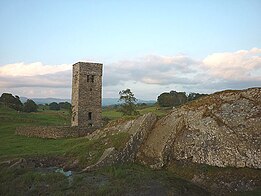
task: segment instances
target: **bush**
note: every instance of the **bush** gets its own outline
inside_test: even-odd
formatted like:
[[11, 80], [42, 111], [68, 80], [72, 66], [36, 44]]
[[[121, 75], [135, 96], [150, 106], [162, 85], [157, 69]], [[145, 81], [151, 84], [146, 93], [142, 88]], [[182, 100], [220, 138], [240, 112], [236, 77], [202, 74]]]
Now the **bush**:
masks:
[[185, 93], [186, 92], [182, 92], [170, 91], [170, 93], [162, 93], [160, 96], [159, 95], [157, 100], [159, 104], [161, 107], [170, 107], [177, 106], [183, 104], [187, 102], [187, 97]]
[[13, 96], [12, 94], [8, 93], [3, 93], [0, 98], [0, 101], [3, 105], [16, 110], [18, 111], [22, 111], [23, 105], [18, 96]]
[[27, 99], [27, 100], [24, 104], [23, 111], [26, 112], [30, 113], [31, 112], [36, 112], [37, 110], [37, 105], [33, 100], [29, 99]]
[[58, 103], [54, 102], [53, 102], [49, 104], [49, 109], [52, 110], [60, 110], [60, 105]]
[[59, 105], [61, 109], [63, 109], [70, 110], [71, 108], [71, 104], [68, 102], [60, 102]]

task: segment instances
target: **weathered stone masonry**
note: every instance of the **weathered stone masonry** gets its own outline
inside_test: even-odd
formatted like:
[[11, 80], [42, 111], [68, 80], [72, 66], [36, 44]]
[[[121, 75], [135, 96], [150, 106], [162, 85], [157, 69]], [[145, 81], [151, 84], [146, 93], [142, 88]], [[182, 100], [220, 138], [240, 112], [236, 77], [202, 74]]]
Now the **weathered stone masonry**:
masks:
[[72, 118], [71, 122], [72, 126], [77, 126], [94, 127], [98, 128], [101, 127], [102, 119], [102, 87], [102, 64], [96, 63], [91, 63], [79, 62], [73, 65], [72, 95]]
[[16, 130], [16, 134], [25, 136], [30, 137], [48, 138], [53, 139], [63, 138], [70, 137], [81, 137], [86, 136], [93, 132], [96, 129], [92, 128], [77, 127], [65, 126], [39, 126], [37, 127], [17, 127]]

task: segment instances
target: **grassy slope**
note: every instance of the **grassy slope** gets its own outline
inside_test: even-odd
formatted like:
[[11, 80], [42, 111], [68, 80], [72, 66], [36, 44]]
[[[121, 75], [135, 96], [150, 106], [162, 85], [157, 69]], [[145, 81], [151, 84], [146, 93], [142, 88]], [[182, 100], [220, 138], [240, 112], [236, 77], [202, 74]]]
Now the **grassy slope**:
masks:
[[53, 157], [57, 156], [68, 157], [79, 160], [82, 167], [88, 164], [93, 164], [101, 155], [105, 149], [111, 146], [120, 147], [122, 143], [118, 141], [124, 141], [129, 136], [125, 132], [102, 139], [93, 140], [91, 141], [86, 138], [56, 139], [29, 138], [27, 137], [15, 135], [15, 128], [19, 126], [35, 126], [70, 125], [70, 117], [68, 111], [63, 110], [59, 111], [54, 111], [46, 110], [28, 114], [29, 113], [19, 113], [11, 109], [3, 107], [0, 107], [0, 144], [0, 161], [12, 159], [12, 158], [34, 156], [44, 156]]

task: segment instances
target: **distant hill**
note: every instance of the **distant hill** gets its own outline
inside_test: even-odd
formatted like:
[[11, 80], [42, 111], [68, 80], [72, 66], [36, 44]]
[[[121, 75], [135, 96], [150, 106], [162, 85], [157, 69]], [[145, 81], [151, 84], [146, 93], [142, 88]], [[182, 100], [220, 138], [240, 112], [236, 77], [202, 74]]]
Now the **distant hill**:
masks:
[[[56, 103], [63, 102], [71, 102], [71, 100], [69, 99], [51, 98], [30, 98], [31, 99], [37, 104], [46, 104], [46, 103], [48, 104], [54, 102], [58, 102]], [[23, 103], [27, 101], [25, 100], [29, 99], [25, 97], [20, 97], [21, 102], [23, 102]]]
[[[29, 99], [35, 100], [33, 101], [37, 104], [48, 104], [54, 102], [58, 102], [56, 103], [63, 102], [71, 102], [71, 100], [69, 99], [52, 98], [31, 98]], [[118, 102], [118, 98], [103, 98], [102, 101], [102, 106], [116, 105], [121, 103]], [[157, 101], [151, 100], [138, 100], [138, 103], [140, 103], [153, 104]], [[24, 97], [20, 97], [20, 99], [24, 104], [28, 98]]]
[[[120, 99], [116, 98], [103, 98], [102, 101], [102, 106], [116, 105], [122, 103], [118, 101]], [[141, 100], [139, 98], [137, 102], [140, 103], [153, 104], [157, 102], [153, 100]]]

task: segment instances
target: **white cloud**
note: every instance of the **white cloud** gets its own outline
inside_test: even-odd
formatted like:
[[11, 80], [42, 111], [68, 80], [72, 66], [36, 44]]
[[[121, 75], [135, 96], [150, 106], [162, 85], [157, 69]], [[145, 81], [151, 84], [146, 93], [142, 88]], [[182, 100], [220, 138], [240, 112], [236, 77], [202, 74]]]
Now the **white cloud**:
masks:
[[[242, 50], [234, 52], [217, 53], [211, 54], [202, 60], [196, 60], [185, 55], [168, 56], [152, 55], [145, 56], [134, 60], [126, 60], [113, 63], [108, 63], [104, 62], [103, 85], [103, 97], [117, 97], [120, 90], [130, 87], [138, 98], [155, 99], [161, 92], [173, 90], [192, 92], [203, 92], [208, 93], [229, 88], [236, 89], [245, 88], [253, 86], [261, 86], [261, 49], [254, 48], [250, 50]], [[0, 90], [3, 92], [9, 91], [22, 96], [39, 97], [56, 97], [69, 98], [71, 90], [71, 65], [64, 64], [60, 65], [48, 65], [38, 62], [36, 63], [17, 63], [0, 66]]]
[[71, 69], [71, 65], [64, 64], [58, 65], [44, 65], [40, 62], [38, 62], [26, 64], [23, 62], [19, 62], [21, 63], [8, 64], [0, 67], [0, 76], [27, 76], [42, 75], [59, 72], [69, 70]]
[[[231, 79], [233, 79], [242, 80], [242, 81], [256, 78], [258, 80], [257, 76], [256, 75], [257, 71], [260, 71], [261, 65], [261, 49], [255, 48], [254, 48], [250, 50], [241, 50], [236, 52], [216, 53], [210, 55], [206, 57], [203, 61], [204, 65], [202, 66], [207, 69], [209, 74], [214, 77], [217, 77], [230, 80]], [[261, 76], [259, 74], [259, 80]]]

